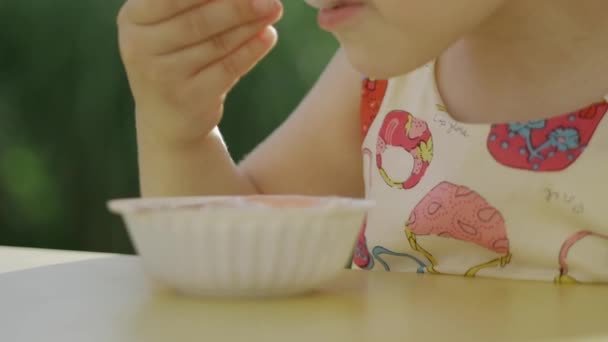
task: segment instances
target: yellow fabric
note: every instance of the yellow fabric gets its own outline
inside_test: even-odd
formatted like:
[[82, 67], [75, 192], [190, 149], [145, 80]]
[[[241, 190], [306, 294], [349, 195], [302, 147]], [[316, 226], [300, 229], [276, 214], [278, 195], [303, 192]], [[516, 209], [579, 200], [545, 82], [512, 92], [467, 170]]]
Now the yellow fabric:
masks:
[[[431, 63], [407, 75], [390, 80], [378, 114], [371, 124], [362, 144], [367, 197], [376, 201], [378, 206], [369, 213], [365, 234], [367, 249], [373, 259], [367, 267], [382, 271], [422, 272], [565, 282], [608, 282], [608, 201], [602, 197], [608, 192], [608, 118], [603, 117], [605, 99], [598, 99], [595, 114], [586, 112], [558, 115], [545, 121], [504, 125], [466, 124], [455, 121], [446, 112], [435, 85], [434, 64]], [[424, 173], [417, 184], [406, 190], [403, 185], [417, 170]], [[529, 168], [514, 165], [516, 160], [529, 163]], [[592, 131], [591, 140], [584, 135]]]

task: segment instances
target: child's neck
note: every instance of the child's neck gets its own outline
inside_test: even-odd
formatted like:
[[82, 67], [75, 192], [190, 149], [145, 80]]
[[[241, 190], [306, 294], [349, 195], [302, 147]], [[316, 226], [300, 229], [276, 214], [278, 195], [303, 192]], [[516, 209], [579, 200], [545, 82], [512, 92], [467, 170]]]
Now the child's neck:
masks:
[[572, 111], [598, 101], [608, 93], [608, 45], [604, 43], [608, 38], [608, 23], [605, 19], [608, 3], [604, 0], [509, 0], [506, 5], [483, 25], [455, 44], [439, 58], [437, 67], [438, 84], [447, 108], [455, 119], [466, 122], [492, 122], [521, 121], [544, 118]]

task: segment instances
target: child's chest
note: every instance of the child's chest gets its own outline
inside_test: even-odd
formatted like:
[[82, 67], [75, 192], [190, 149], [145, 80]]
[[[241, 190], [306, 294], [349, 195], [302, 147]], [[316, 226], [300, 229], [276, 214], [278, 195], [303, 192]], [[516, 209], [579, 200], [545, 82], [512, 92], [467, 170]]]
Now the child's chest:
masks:
[[[510, 254], [516, 250], [520, 256], [537, 253], [542, 254], [535, 262], [546, 267], [555, 260], [564, 244], [584, 232], [591, 232], [603, 240], [608, 236], [608, 225], [603, 217], [608, 208], [604, 195], [608, 192], [608, 162], [605, 155], [608, 150], [608, 103], [600, 101], [582, 110], [538, 121], [493, 125], [473, 125], [456, 122], [445, 112], [432, 82], [423, 69], [419, 74], [386, 86], [384, 82], [369, 82], [364, 92], [362, 118], [365, 137], [362, 147], [367, 196], [379, 202], [379, 208], [370, 215], [368, 226], [380, 226], [369, 233], [373, 240], [406, 240], [406, 234], [431, 237], [428, 244], [440, 248], [447, 237], [457, 241], [465, 241], [491, 253]], [[540, 253], [535, 245], [548, 245], [550, 250]], [[599, 244], [606, 252], [608, 257], [608, 240]], [[411, 235], [405, 245], [411, 245]]]

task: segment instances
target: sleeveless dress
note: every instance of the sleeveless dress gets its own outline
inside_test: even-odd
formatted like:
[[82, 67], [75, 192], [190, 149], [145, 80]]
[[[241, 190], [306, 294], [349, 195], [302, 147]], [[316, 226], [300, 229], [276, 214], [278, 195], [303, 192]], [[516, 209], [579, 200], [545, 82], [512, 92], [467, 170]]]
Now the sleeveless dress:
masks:
[[608, 96], [580, 110], [536, 121], [495, 124], [468, 124], [456, 121], [446, 112], [435, 83], [435, 64], [430, 63], [408, 74], [389, 80], [364, 79], [361, 111], [362, 147], [366, 197], [376, 201], [377, 207], [369, 212], [353, 255], [353, 269], [426, 273], [563, 282], [608, 282], [608, 200], [602, 197], [608, 190], [608, 119], [604, 119], [608, 108]]

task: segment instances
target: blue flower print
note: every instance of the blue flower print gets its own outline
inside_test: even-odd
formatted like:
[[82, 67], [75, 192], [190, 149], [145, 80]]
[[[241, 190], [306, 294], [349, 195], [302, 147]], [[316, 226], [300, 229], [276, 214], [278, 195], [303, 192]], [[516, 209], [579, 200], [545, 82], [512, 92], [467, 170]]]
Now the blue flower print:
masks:
[[534, 121], [530, 121], [525, 123], [513, 123], [509, 124], [509, 131], [517, 134], [525, 138], [529, 138], [533, 129], [540, 129], [544, 128], [546, 124], [546, 120], [538, 120]]
[[569, 128], [565, 129], [561, 128], [558, 128], [550, 133], [549, 138], [553, 147], [554, 145], [560, 151], [565, 151], [575, 149], [579, 147], [580, 143], [580, 139], [579, 132], [575, 129]]

